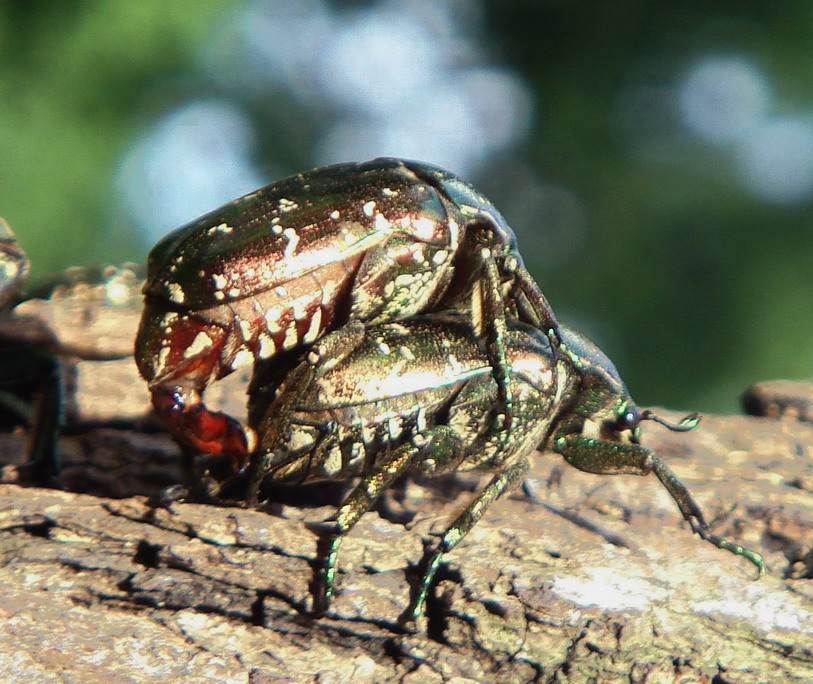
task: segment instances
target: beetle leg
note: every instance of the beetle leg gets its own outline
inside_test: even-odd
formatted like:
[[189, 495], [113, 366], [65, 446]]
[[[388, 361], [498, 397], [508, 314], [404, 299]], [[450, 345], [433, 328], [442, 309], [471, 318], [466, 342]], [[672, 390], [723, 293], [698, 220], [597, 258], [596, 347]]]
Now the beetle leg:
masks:
[[528, 307], [521, 307], [519, 314], [520, 318], [529, 322], [544, 331], [554, 344], [554, 350], [563, 343], [558, 321], [549, 303], [537, 284], [533, 279], [525, 266], [514, 257], [507, 257], [504, 269], [512, 274], [516, 289], [527, 299]]
[[62, 381], [62, 367], [59, 358], [48, 350], [33, 347], [31, 348], [14, 348], [7, 353], [13, 353], [13, 365], [0, 364], [0, 384], [7, 383], [13, 385], [22, 380], [27, 381], [33, 380], [35, 394], [29, 421], [30, 439], [25, 463], [19, 469], [23, 478], [41, 484], [52, 485], [60, 470], [58, 444], [59, 433], [64, 423], [64, 399]]
[[646, 475], [653, 471], [675, 501], [683, 517], [690, 525], [691, 529], [703, 539], [717, 547], [746, 558], [756, 566], [760, 575], [764, 569], [764, 562], [761, 555], [742, 546], [717, 535], [712, 534], [701, 510], [686, 488], [662, 460], [650, 450], [637, 444], [623, 444], [590, 438], [580, 435], [564, 435], [554, 439], [553, 450], [560, 454], [573, 466], [583, 471], [599, 474], [625, 474]]
[[517, 485], [529, 468], [529, 462], [522, 457], [503, 470], [495, 474], [483, 490], [453, 522], [442, 535], [438, 547], [426, 559], [423, 573], [419, 582], [415, 588], [409, 606], [399, 618], [401, 624], [413, 623], [420, 614], [427, 594], [444, 554], [454, 549], [457, 545], [480, 519], [490, 505], [507, 490]]
[[[480, 296], [482, 300], [479, 308], [481, 321], [474, 323], [479, 324], [479, 332], [485, 336], [486, 349], [493, 371], [498, 390], [498, 404], [503, 410], [502, 419], [498, 413], [495, 420], [501, 429], [509, 430], [513, 419], [513, 401], [508, 359], [505, 346], [506, 324], [504, 301], [502, 296], [500, 275], [491, 247], [481, 247], [480, 256], [482, 263], [483, 278], [478, 287], [474, 287], [473, 296]], [[475, 305], [472, 310], [477, 310]]]
[[369, 511], [383, 491], [410, 466], [417, 466], [434, 474], [453, 469], [464, 455], [460, 438], [447, 426], [438, 426], [416, 434], [410, 442], [396, 449], [364, 476], [332, 518], [322, 523], [310, 523], [307, 527], [321, 536], [318, 555], [321, 566], [316, 575], [314, 585], [314, 615], [323, 615], [329, 606], [333, 594], [339, 549], [342, 539], [357, 523], [364, 513]]

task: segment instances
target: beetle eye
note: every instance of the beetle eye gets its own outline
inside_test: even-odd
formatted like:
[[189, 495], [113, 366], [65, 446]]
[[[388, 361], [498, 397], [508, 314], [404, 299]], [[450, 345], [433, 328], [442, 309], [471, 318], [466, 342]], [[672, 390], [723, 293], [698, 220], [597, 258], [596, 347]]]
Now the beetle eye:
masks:
[[627, 405], [620, 408], [617, 424], [617, 428], [619, 431], [624, 430], [634, 430], [640, 423], [643, 417], [641, 413], [636, 406], [631, 406]]

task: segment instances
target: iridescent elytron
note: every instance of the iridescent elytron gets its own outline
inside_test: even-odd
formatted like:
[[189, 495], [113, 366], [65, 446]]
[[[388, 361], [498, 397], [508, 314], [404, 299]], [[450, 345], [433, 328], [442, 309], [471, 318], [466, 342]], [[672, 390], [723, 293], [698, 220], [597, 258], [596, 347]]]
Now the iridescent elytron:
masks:
[[[331, 520], [313, 527], [320, 535], [321, 568], [314, 595], [314, 613], [326, 611], [333, 592], [340, 542], [385, 489], [407, 469], [430, 475], [467, 470], [496, 470], [494, 477], [444, 533], [436, 550], [426, 557], [423, 573], [402, 620], [412, 621], [420, 614], [430, 584], [444, 554], [455, 547], [499, 495], [518, 483], [529, 468], [528, 457], [538, 448], [551, 448], [580, 470], [603, 474], [655, 474], [670, 493], [694, 532], [718, 547], [746, 557], [762, 571], [762, 556], [711, 533], [700, 508], [662, 460], [639, 443], [641, 421], [654, 420], [672, 430], [689, 430], [699, 422], [696, 413], [673, 425], [635, 406], [609, 358], [581, 335], [562, 326], [562, 347], [553, 353], [550, 340], [535, 327], [510, 321], [504, 339], [514, 395], [515, 418], [509, 429], [497, 430], [492, 419], [498, 392], [487, 356], [482, 353], [466, 317], [432, 313], [395, 323], [368, 326], [353, 322], [319, 341], [284, 378], [272, 401], [260, 383], [254, 388], [253, 407], [260, 446], [251, 463], [248, 502], [255, 505], [262, 479], [293, 483], [360, 477], [360, 481]], [[585, 433], [587, 422], [598, 426], [594, 437]]]
[[390, 321], [441, 308], [465, 309], [486, 345], [503, 415], [494, 419], [509, 427], [512, 413], [503, 333], [507, 316], [530, 322], [558, 341], [558, 327], [548, 303], [522, 264], [514, 235], [494, 206], [470, 185], [436, 166], [393, 159], [378, 159], [366, 163], [329, 166], [286, 178], [223, 206], [161, 240], [150, 253], [143, 318], [136, 344], [136, 362], [151, 391], [155, 408], [179, 442], [190, 449], [215, 454], [228, 454], [239, 469], [255, 442], [253, 433], [233, 418], [208, 410], [201, 399], [206, 386], [242, 365], [253, 364], [315, 341], [323, 334], [351, 320], [373, 323]]

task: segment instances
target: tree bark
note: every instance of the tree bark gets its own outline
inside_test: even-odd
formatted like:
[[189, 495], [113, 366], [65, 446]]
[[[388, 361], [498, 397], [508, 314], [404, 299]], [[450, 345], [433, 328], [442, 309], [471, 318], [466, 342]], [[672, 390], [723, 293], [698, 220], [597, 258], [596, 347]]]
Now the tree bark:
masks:
[[[813, 424], [791, 418], [708, 416], [693, 433], [673, 433], [648, 424], [643, 441], [665, 459], [701, 505], [716, 532], [765, 555], [767, 573], [757, 581], [752, 564], [700, 540], [680, 518], [673, 501], [654, 477], [586, 475], [551, 453], [536, 454], [527, 485], [537, 501], [517, 492], [495, 503], [442, 567], [416, 634], [406, 633], [395, 622], [406, 604], [422, 550], [469, 501], [480, 478], [406, 481], [386, 493], [377, 511], [367, 514], [342, 546], [338, 589], [328, 616], [315, 621], [307, 613], [316, 541], [303, 522], [325, 519], [333, 510], [330, 491], [301, 490], [271, 512], [189, 503], [155, 508], [148, 499], [181, 479], [178, 450], [165, 433], [146, 431], [147, 394], [131, 360], [78, 362], [72, 425], [60, 443], [64, 466], [59, 489], [0, 485], [0, 615], [0, 681], [230, 682], [487, 682], [576, 681], [693, 682], [811, 681], [813, 677]], [[17, 464], [25, 450], [25, 434], [0, 435], [0, 460]], [[245, 399], [238, 389], [222, 399], [239, 408]], [[5, 481], [14, 481], [14, 467], [5, 468]]]

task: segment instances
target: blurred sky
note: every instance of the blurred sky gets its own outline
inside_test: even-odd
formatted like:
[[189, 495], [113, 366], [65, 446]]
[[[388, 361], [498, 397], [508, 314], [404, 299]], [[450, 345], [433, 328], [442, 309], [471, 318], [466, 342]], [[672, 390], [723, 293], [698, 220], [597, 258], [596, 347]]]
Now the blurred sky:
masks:
[[28, 250], [37, 273], [98, 260], [143, 260], [149, 245], [165, 233], [232, 198], [291, 173], [324, 164], [385, 155], [427, 160], [470, 180], [497, 205], [518, 234], [521, 252], [562, 320], [586, 331], [614, 359], [638, 402], [690, 409], [730, 411], [749, 382], [776, 377], [809, 377], [813, 368], [813, 242], [809, 220], [813, 198], [813, 2], [790, 1], [778, 13], [762, 2], [592, 2], [377, 0], [370, 2], [243, 0], [113, 3], [85, 0], [28, 2], [0, 1], [0, 153], [0, 208]]

